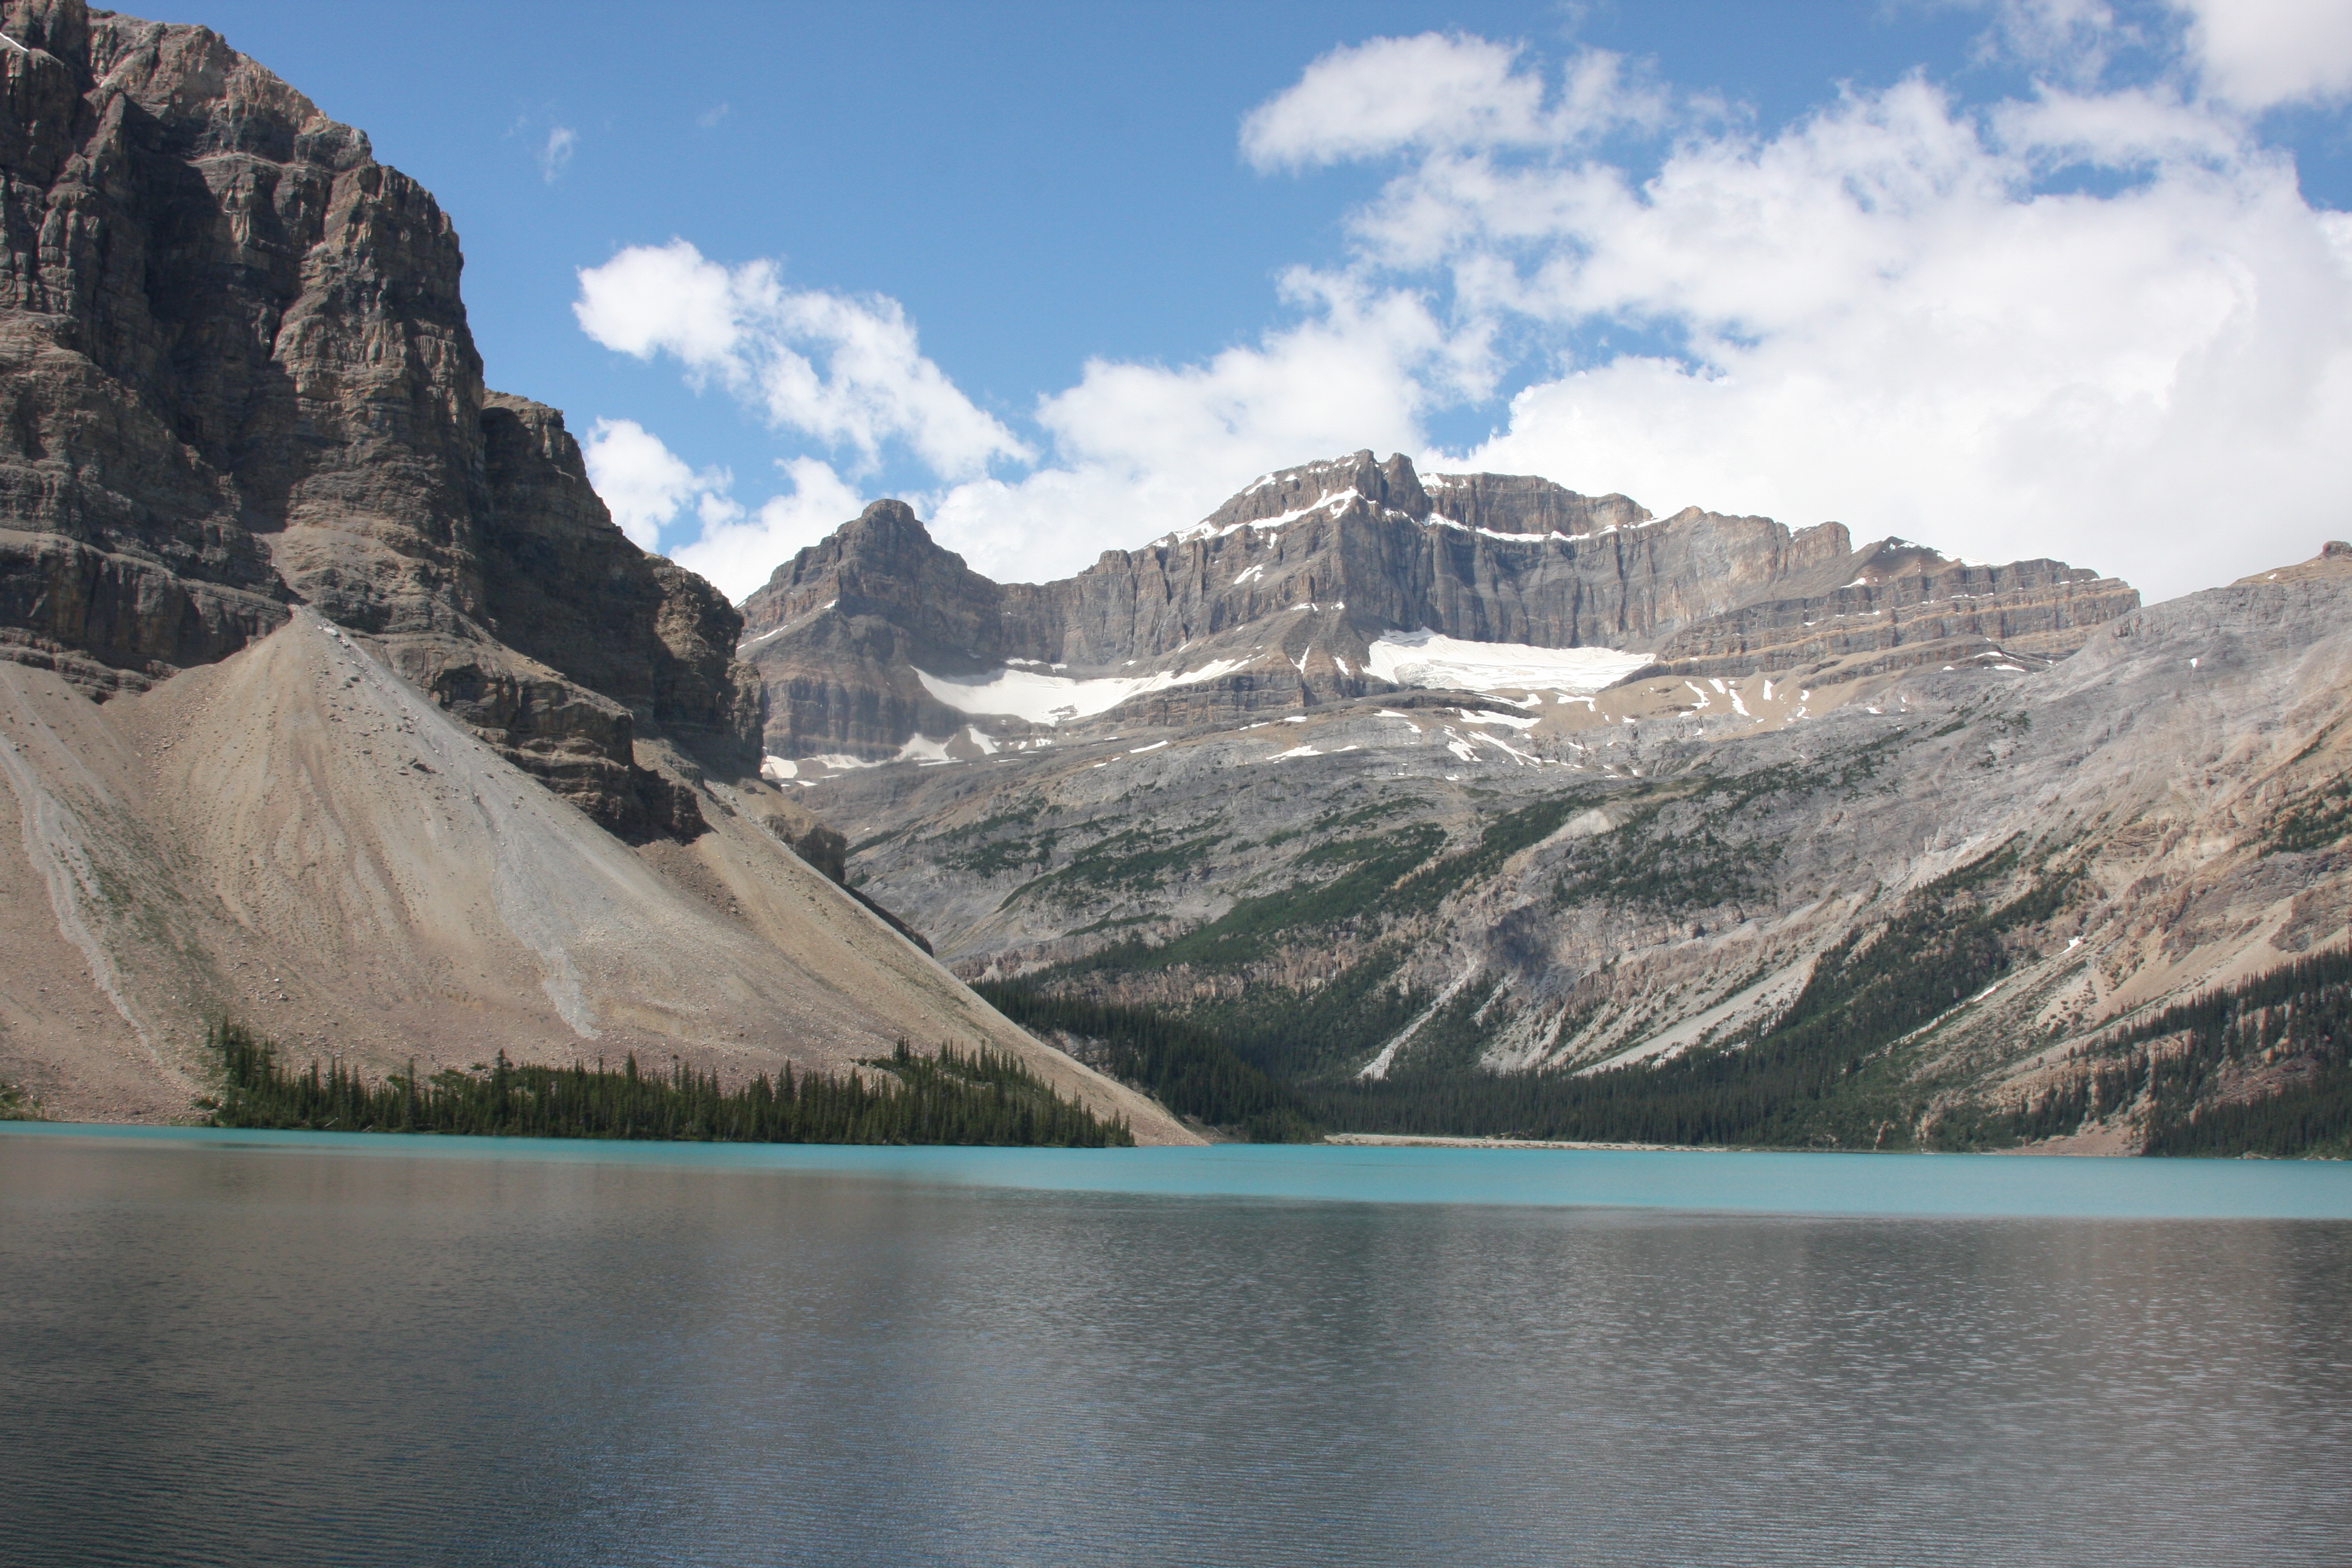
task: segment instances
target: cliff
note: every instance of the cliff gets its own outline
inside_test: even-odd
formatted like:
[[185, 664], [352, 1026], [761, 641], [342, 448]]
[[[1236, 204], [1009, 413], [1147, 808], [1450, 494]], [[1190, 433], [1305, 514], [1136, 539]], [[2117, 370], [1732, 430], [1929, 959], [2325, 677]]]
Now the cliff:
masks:
[[930, 961], [909, 931], [840, 882], [842, 841], [756, 777], [763, 691], [734, 653], [742, 618], [708, 583], [636, 548], [613, 525], [556, 411], [487, 389], [460, 297], [458, 237], [428, 192], [373, 158], [368, 142], [208, 30], [89, 12], [77, 0], [6, 0], [0, 15], [0, 1078], [65, 1118], [184, 1119], [207, 1079], [205, 1026], [232, 1017], [286, 1047], [371, 1068], [631, 1054], [740, 1077], [793, 1064], [844, 1072], [903, 1043], [986, 1043], [1156, 1142], [1194, 1140], [1154, 1104], [1029, 1038]]
[[757, 686], [731, 659], [740, 620], [707, 584], [637, 551], [610, 521], [555, 411], [488, 392], [460, 298], [458, 237], [427, 191], [372, 156], [368, 142], [208, 30], [89, 11], [77, 0], [8, 0], [0, 29], [25, 47], [0, 52], [6, 105], [0, 131], [0, 656], [53, 669], [100, 698], [222, 658], [281, 624], [298, 603], [372, 640], [390, 661], [515, 761], [617, 830], [636, 837], [698, 832], [698, 808], [635, 758], [639, 733], [662, 731], [731, 767], [749, 764], [759, 725]]
[[940, 682], [989, 685], [992, 672], [1023, 666], [1066, 681], [1160, 681], [1099, 713], [1104, 725], [1184, 727], [1393, 692], [1376, 645], [1424, 632], [1472, 643], [1639, 653], [1654, 673], [1718, 675], [1817, 670], [1866, 654], [1886, 669], [1994, 652], [2040, 662], [2073, 652], [2095, 626], [2138, 605], [2124, 583], [2051, 560], [1977, 566], [1896, 539], [1857, 546], [1836, 522], [1793, 531], [1772, 520], [1690, 510], [1659, 520], [1621, 494], [1589, 498], [1539, 477], [1418, 474], [1409, 458], [1360, 453], [1261, 478], [1198, 524], [1047, 584], [994, 584], [936, 543], [903, 503], [885, 500], [784, 565], [744, 603], [747, 654], [770, 693], [766, 749], [778, 758], [889, 759], [982, 717], [992, 743], [1038, 731], [992, 715], [984, 697], [941, 700]]

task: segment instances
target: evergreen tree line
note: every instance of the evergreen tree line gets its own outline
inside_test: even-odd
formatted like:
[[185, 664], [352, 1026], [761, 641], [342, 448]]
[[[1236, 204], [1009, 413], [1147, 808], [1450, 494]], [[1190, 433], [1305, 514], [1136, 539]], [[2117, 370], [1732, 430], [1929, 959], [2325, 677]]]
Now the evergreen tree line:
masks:
[[1007, 1017], [1034, 1031], [1061, 1031], [1105, 1043], [1104, 1056], [1094, 1064], [1113, 1076], [1142, 1088], [1176, 1113], [1261, 1142], [1309, 1142], [1318, 1137], [1296, 1093], [1246, 1061], [1218, 1035], [1154, 1009], [1100, 1004], [1082, 997], [1041, 994], [1018, 984], [982, 983], [974, 989]]
[[[2341, 950], [2313, 956], [2165, 1009], [2094, 1047], [2078, 1070], [2008, 1118], [2004, 1130], [2024, 1140], [2063, 1135], [2145, 1101], [2146, 1152], [2158, 1154], [2294, 1156], [2317, 1152], [2352, 1154], [2352, 952]], [[2301, 1070], [2274, 1091], [2243, 1103], [2210, 1104], [2223, 1078], [2249, 1067], [2292, 1060]], [[2177, 1038], [2180, 1044], [2158, 1052], [2152, 1044]]]
[[1132, 1131], [1123, 1118], [1102, 1119], [1061, 1095], [1011, 1057], [982, 1045], [968, 1054], [945, 1045], [936, 1057], [916, 1053], [901, 1040], [891, 1056], [866, 1063], [889, 1076], [873, 1081], [785, 1068], [772, 1080], [764, 1072], [730, 1091], [717, 1077], [677, 1063], [667, 1075], [643, 1073], [632, 1054], [619, 1068], [512, 1064], [501, 1050], [488, 1068], [443, 1070], [419, 1081], [415, 1068], [372, 1081], [339, 1059], [297, 1071], [285, 1065], [273, 1043], [232, 1022], [211, 1029], [207, 1041], [221, 1061], [221, 1091], [198, 1102], [217, 1127], [633, 1140], [891, 1144], [973, 1144], [1100, 1148], [1133, 1146]]

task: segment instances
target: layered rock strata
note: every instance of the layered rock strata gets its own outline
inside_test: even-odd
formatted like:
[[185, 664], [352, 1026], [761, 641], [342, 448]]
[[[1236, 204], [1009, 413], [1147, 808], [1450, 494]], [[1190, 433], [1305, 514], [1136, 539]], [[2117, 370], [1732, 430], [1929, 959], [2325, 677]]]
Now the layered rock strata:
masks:
[[1263, 477], [1200, 523], [1137, 550], [1108, 552], [1087, 571], [1047, 584], [994, 584], [936, 543], [904, 503], [884, 500], [784, 565], [744, 604], [747, 653], [770, 693], [766, 748], [775, 756], [881, 760], [903, 754], [914, 738], [953, 734], [980, 710], [946, 704], [926, 675], [953, 682], [1013, 666], [1078, 679], [1177, 678], [1118, 706], [1104, 722], [1181, 727], [1395, 690], [1369, 667], [1383, 637], [1424, 631], [1464, 641], [1651, 653], [1656, 674], [1795, 673], [1869, 654], [1885, 669], [1991, 650], [2040, 662], [2073, 652], [2095, 626], [2137, 605], [2137, 594], [2120, 581], [2050, 560], [1977, 566], [1896, 539], [1856, 547], [1843, 524], [1791, 530], [1772, 520], [1687, 510], [1659, 520], [1622, 495], [1588, 497], [1532, 476], [1418, 475], [1409, 458], [1364, 453]]
[[453, 225], [420, 184], [374, 160], [364, 134], [327, 119], [307, 99], [206, 29], [90, 12], [78, 0], [9, 0], [0, 17], [0, 657], [54, 669], [93, 696], [142, 689], [178, 669], [217, 660], [281, 624], [296, 603], [375, 640], [387, 659], [514, 759], [618, 831], [634, 836], [698, 831], [698, 808], [635, 757], [638, 733], [652, 727], [731, 767], [750, 764], [759, 728], [758, 682], [732, 660], [740, 620], [709, 584], [635, 550], [610, 521], [555, 411], [488, 392], [457, 289], [462, 258]]

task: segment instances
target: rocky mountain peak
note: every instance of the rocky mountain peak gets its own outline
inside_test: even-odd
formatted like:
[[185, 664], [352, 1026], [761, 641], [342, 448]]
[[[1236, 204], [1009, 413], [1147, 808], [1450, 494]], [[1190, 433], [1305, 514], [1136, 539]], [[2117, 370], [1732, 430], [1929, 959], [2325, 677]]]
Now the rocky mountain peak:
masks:
[[1580, 536], [1649, 522], [1653, 514], [1621, 493], [1590, 498], [1541, 477], [1481, 473], [1463, 475], [1433, 475], [1423, 481], [1434, 514], [1466, 526], [1503, 533]]
[[837, 531], [846, 552], [858, 555], [887, 555], [909, 549], [933, 547], [935, 542], [910, 506], [898, 499], [882, 499], [870, 503], [858, 516]]
[[788, 626], [827, 612], [845, 621], [877, 616], [900, 624], [922, 656], [937, 664], [965, 669], [995, 653], [1002, 639], [992, 624], [1003, 594], [997, 584], [971, 570], [961, 556], [939, 545], [908, 505], [890, 498], [871, 503], [855, 519], [776, 568], [769, 582], [742, 601], [744, 647], [755, 647]]
[[236, 652], [304, 605], [353, 633], [515, 761], [623, 832], [693, 832], [700, 823], [690, 797], [636, 763], [637, 736], [656, 726], [730, 766], [751, 764], [761, 702], [758, 682], [731, 661], [738, 616], [708, 584], [640, 552], [614, 527], [556, 411], [488, 392], [458, 288], [463, 260], [454, 226], [422, 185], [373, 160], [367, 140], [209, 30], [89, 10], [79, 0], [7, 0], [1, 14], [0, 195], [0, 657], [57, 670], [91, 696], [137, 689]]
[[1600, 666], [1706, 676], [1818, 668], [1857, 658], [1892, 667], [1972, 658], [1995, 646], [2028, 661], [2071, 652], [2091, 627], [2138, 603], [2128, 585], [2053, 561], [1978, 566], [1895, 538], [1856, 550], [1840, 523], [1793, 531], [1772, 520], [1687, 510], [1662, 521], [1621, 493], [1590, 497], [1537, 475], [1419, 476], [1410, 458], [1360, 452], [1260, 477], [1200, 523], [1051, 583], [995, 584], [939, 545], [903, 503], [882, 501], [782, 566], [746, 604], [746, 655], [759, 667], [770, 698], [765, 748], [782, 761], [939, 760], [942, 747], [1060, 742], [1095, 718], [1119, 729], [1182, 727], [1380, 696], [1399, 688], [1388, 676], [1410, 665], [1415, 686], [1454, 666], [1420, 652], [1426, 636], [1534, 651], [1601, 649]]
[[1335, 503], [1342, 508], [1359, 499], [1379, 510], [1418, 520], [1429, 516], [1432, 504], [1409, 457], [1393, 453], [1385, 463], [1378, 462], [1369, 448], [1339, 458], [1272, 472], [1258, 478], [1201, 522], [1168, 537], [1171, 543], [1215, 536], [1247, 524], [1303, 516], [1315, 508]]

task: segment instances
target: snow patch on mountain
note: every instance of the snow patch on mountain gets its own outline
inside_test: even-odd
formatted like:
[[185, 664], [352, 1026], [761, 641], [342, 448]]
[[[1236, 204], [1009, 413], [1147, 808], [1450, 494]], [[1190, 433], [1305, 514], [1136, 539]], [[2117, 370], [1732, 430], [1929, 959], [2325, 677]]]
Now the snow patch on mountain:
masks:
[[1400, 686], [1486, 692], [1540, 689], [1594, 693], [1647, 664], [1647, 655], [1603, 647], [1548, 648], [1528, 645], [1465, 641], [1423, 629], [1412, 632], [1389, 632], [1369, 645], [1366, 673]]
[[914, 672], [930, 696], [959, 711], [977, 715], [1009, 715], [1048, 726], [1100, 714], [1134, 697], [1171, 687], [1213, 679], [1244, 666], [1244, 660], [1220, 658], [1192, 671], [1162, 672], [1142, 677], [1081, 679], [1003, 668], [981, 679], [954, 680], [934, 676], [919, 668]]

